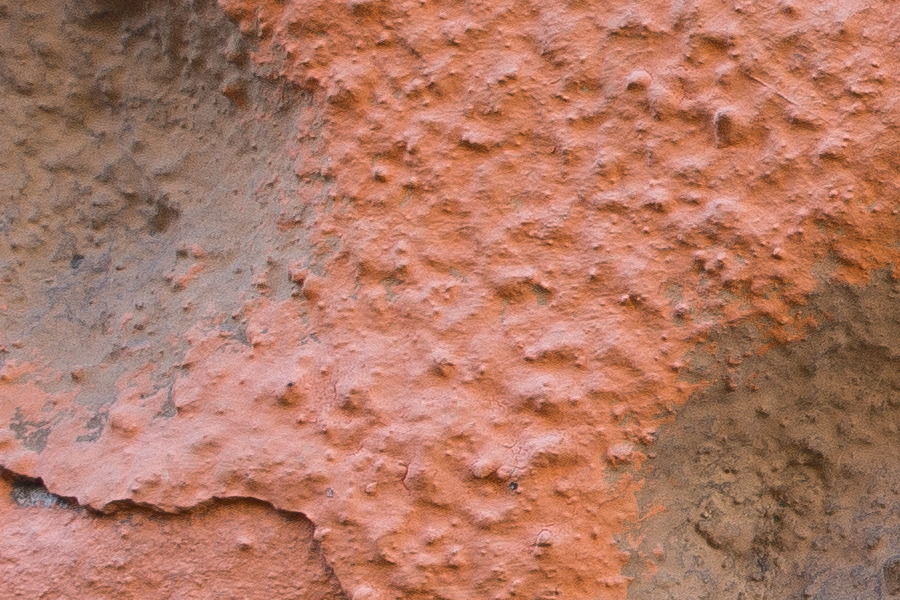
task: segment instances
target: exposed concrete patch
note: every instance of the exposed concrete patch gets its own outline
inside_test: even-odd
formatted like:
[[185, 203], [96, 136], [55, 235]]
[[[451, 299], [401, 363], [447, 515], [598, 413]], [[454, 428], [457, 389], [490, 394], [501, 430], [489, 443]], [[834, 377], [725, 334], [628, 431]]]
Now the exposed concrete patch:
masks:
[[[251, 61], [255, 40], [242, 34], [211, 0], [133, 2], [38, 0], [26, 3], [0, 3], [0, 282], [3, 290], [0, 315], [0, 363], [32, 361], [38, 354], [63, 377], [40, 383], [45, 390], [76, 389], [81, 414], [49, 409], [30, 421], [48, 421], [41, 429], [23, 420], [25, 443], [36, 451], [42, 450], [55, 423], [80, 419], [83, 426], [72, 441], [91, 442], [103, 435], [119, 377], [151, 362], [153, 387], [164, 389], [183, 372], [184, 332], [201, 322], [228, 335], [239, 335], [243, 303], [261, 295], [253, 280], [270, 269], [269, 252], [283, 242], [301, 255], [306, 247], [298, 235], [278, 236], [279, 197], [296, 191], [292, 157], [285, 146], [295, 142], [297, 117], [309, 109], [308, 97], [267, 68]], [[285, 297], [291, 289], [285, 275], [281, 286], [269, 291]]]
[[805, 340], [777, 346], [761, 355], [755, 355], [759, 344], [745, 327], [733, 328], [715, 337], [705, 350], [718, 357], [714, 369], [699, 367], [716, 382], [679, 410], [674, 422], [661, 429], [645, 488], [638, 497], [649, 515], [633, 533], [637, 551], [626, 571], [633, 578], [628, 597], [637, 600], [668, 598], [809, 599], [813, 600], [896, 598], [899, 591], [897, 557], [900, 552], [900, 453], [896, 450], [900, 428], [900, 282], [882, 273], [867, 287], [834, 286], [815, 295], [806, 311], [821, 322]]

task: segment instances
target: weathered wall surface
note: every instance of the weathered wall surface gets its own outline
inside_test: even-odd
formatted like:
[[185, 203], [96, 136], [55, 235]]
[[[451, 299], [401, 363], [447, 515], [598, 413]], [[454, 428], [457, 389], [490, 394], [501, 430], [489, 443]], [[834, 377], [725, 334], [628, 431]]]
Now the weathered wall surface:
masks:
[[[0, 4], [0, 234], [0, 464], [14, 477], [34, 477], [78, 508], [4, 506], [13, 533], [27, 521], [50, 536], [3, 549], [24, 581], [40, 572], [26, 548], [51, 548], [62, 535], [72, 556], [116, 547], [114, 517], [137, 509], [132, 533], [157, 570], [168, 553], [163, 530], [230, 540], [251, 515], [277, 546], [233, 585], [256, 581], [290, 552], [299, 563], [276, 577], [309, 580], [284, 597], [413, 598], [624, 598], [633, 577], [632, 594], [654, 593], [654, 544], [709, 542], [712, 552], [737, 553], [695, 527], [696, 540], [666, 538], [650, 516], [667, 505], [676, 520], [704, 490], [699, 482], [672, 495], [651, 480], [690, 459], [675, 451], [694, 426], [672, 425], [673, 442], [655, 443], [661, 425], [712, 382], [748, 394], [740, 363], [805, 338], [836, 319], [866, 320], [865, 310], [835, 316], [806, 306], [812, 291], [891, 277], [898, 258], [898, 16], [891, 2], [491, 2], [252, 0], [138, 2], [42, 0]], [[76, 590], [105, 575], [101, 564], [85, 562], [69, 582]], [[707, 350], [734, 327], [745, 328], [731, 353]], [[883, 330], [896, 302], [877, 302]]]
[[[720, 331], [702, 351], [706, 358], [693, 361], [698, 375], [717, 382], [692, 398], [671, 423], [663, 426], [654, 449], [657, 456], [637, 497], [648, 517], [631, 533], [633, 552], [626, 572], [634, 578], [628, 598], [807, 598], [821, 600], [850, 598], [891, 600], [900, 596], [900, 503], [900, 463], [895, 447], [900, 425], [900, 281], [878, 275], [872, 284], [858, 289], [837, 285], [814, 295], [807, 309], [822, 323], [807, 338], [778, 346], [762, 356], [746, 356], [753, 343], [753, 328], [744, 323]], [[665, 505], [666, 511], [653, 510], [653, 505]]]
[[108, 515], [90, 514], [71, 500], [52, 495], [41, 484], [8, 474], [0, 480], [0, 512], [2, 516], [3, 558], [0, 568], [3, 598], [111, 598], [122, 599], [173, 598], [186, 599], [239, 598], [249, 600], [270, 600], [274, 598], [304, 598], [326, 600], [345, 598], [335, 576], [325, 562], [313, 537], [313, 525], [301, 515], [278, 511], [261, 502], [247, 499], [218, 499], [180, 515], [168, 515], [125, 502]]

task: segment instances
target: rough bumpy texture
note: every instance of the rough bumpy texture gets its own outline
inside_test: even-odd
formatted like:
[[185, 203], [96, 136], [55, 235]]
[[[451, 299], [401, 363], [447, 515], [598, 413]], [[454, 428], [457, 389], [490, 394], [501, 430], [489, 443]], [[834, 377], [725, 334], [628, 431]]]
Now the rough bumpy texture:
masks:
[[71, 501], [52, 494], [39, 482], [5, 474], [0, 480], [0, 529], [4, 542], [0, 551], [0, 576], [3, 598], [40, 598], [49, 600], [73, 598], [114, 598], [119, 599], [176, 598], [180, 599], [239, 598], [249, 600], [345, 600], [330, 568], [324, 563], [313, 535], [313, 525], [301, 515], [279, 512], [260, 502], [243, 499], [218, 500], [181, 515], [169, 515], [125, 503], [106, 515], [92, 514]]
[[222, 0], [222, 9], [202, 2], [40, 2], [0, 5], [3, 215], [0, 399], [0, 464], [17, 473], [43, 479], [50, 490], [98, 510], [124, 500], [166, 511], [188, 510], [217, 497], [251, 497], [310, 519], [327, 560], [351, 599], [624, 598], [627, 527], [640, 517], [634, 495], [658, 427], [704, 380], [678, 378], [694, 346], [721, 326], [751, 318], [764, 329], [756, 352], [803, 336], [812, 318], [800, 308], [813, 288], [838, 279], [858, 284], [897, 260], [898, 176], [897, 14], [891, 3], [685, 0], [632, 2]]
[[661, 504], [667, 509], [647, 518], [632, 536], [638, 543], [628, 570], [635, 578], [628, 598], [858, 599], [900, 598], [900, 459], [895, 446], [900, 427], [900, 284], [895, 280], [881, 278], [861, 291], [840, 287], [815, 296], [810, 308], [823, 324], [804, 341], [789, 343], [761, 356], [742, 359], [755, 344], [753, 327], [739, 327], [717, 336], [705, 361], [697, 360], [697, 368], [725, 371], [708, 358], [731, 357], [734, 364], [719, 376], [719, 383], [690, 400], [672, 424], [663, 427], [640, 499], [648, 513]]

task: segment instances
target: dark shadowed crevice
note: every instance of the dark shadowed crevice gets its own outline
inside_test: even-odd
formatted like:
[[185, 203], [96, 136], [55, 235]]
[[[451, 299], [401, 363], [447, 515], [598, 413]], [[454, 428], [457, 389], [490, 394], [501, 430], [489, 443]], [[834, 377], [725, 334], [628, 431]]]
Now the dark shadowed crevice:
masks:
[[33, 478], [17, 474], [0, 467], [0, 477], [10, 484], [12, 501], [19, 507], [37, 507], [48, 508], [53, 507], [77, 510], [82, 510], [75, 498], [64, 497], [51, 493], [40, 478]]

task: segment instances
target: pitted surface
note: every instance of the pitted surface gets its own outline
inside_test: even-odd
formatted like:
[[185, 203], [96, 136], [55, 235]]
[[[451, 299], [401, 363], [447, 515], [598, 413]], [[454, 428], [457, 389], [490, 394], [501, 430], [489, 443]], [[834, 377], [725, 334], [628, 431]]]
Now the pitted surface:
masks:
[[801, 308], [811, 290], [838, 279], [858, 284], [897, 259], [897, 92], [889, 83], [900, 67], [894, 51], [898, 21], [889, 3], [731, 2], [349, 2], [226, 0], [221, 3], [236, 29], [211, 6], [186, 2], [136, 4], [126, 11], [105, 4], [5, 6], [1, 25], [30, 36], [7, 36], [2, 68], [6, 135], [2, 173], [16, 192], [4, 207], [2, 361], [0, 462], [16, 472], [43, 478], [52, 491], [98, 508], [121, 499], [169, 509], [190, 508], [217, 496], [254, 497], [310, 518], [328, 560], [351, 598], [625, 597], [626, 530], [639, 514], [634, 495], [659, 425], [705, 380], [678, 378], [696, 344], [725, 324], [750, 319], [762, 324], [756, 352], [804, 336], [810, 321]]

